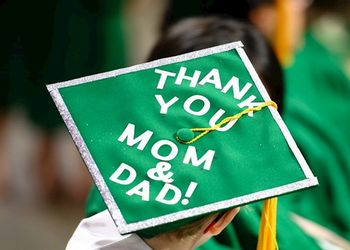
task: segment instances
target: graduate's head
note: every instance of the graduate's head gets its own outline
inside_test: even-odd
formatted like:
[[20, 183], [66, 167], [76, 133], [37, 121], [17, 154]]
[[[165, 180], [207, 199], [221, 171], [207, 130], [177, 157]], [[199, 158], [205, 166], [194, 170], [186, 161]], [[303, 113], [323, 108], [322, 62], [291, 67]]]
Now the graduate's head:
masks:
[[279, 106], [280, 113], [283, 108], [283, 92], [284, 88], [282, 70], [280, 65], [272, 49], [269, 44], [261, 33], [255, 29], [252, 25], [224, 17], [205, 17], [187, 18], [173, 25], [167, 30], [161, 36], [151, 52], [148, 60], [153, 60], [185, 53], [235, 41], [242, 41], [246, 52], [256, 70], [261, 78], [271, 97]]
[[[205, 17], [187, 18], [173, 25], [161, 35], [150, 54], [149, 61], [181, 54], [236, 41], [242, 41], [246, 52], [255, 68], [262, 79], [273, 100], [282, 106], [283, 92], [283, 80], [281, 67], [272, 49], [261, 33], [249, 24], [223, 17], [216, 17]], [[155, 230], [147, 230], [139, 232], [139, 235], [148, 242], [158, 241], [159, 239], [182, 240], [189, 238], [195, 239], [197, 246], [208, 240], [211, 236], [218, 235], [232, 220], [239, 210], [239, 208], [227, 210], [223, 212], [202, 216], [197, 219], [179, 227], [175, 226], [173, 230], [162, 233], [162, 226]]]
[[[237, 212], [234, 208], [260, 200], [268, 200], [264, 206], [271, 216], [262, 216], [273, 219], [277, 202], [273, 197], [315, 185], [317, 181], [311, 173], [295, 145], [279, 115], [276, 104], [272, 101], [247, 55], [245, 49], [269, 90], [273, 100], [280, 101], [282, 79], [274, 79], [280, 68], [270, 48], [261, 35], [251, 26], [227, 19], [213, 17], [188, 19], [177, 24], [161, 37], [152, 54], [150, 59], [166, 58], [118, 70], [47, 86], [81, 153], [121, 234], [137, 233], [149, 242], [158, 243], [173, 239], [175, 243], [182, 239], [191, 244], [186, 248], [192, 248], [210, 237], [219, 233], [229, 224]], [[267, 226], [262, 226], [262, 232], [268, 232]], [[178, 249], [186, 249], [181, 245]]]
[[[199, 0], [195, 1], [197, 5], [192, 7], [187, 1], [173, 0], [170, 5], [165, 16], [165, 20], [163, 25], [163, 29], [180, 18], [198, 15], [226, 15], [232, 18], [243, 21], [247, 23], [251, 23], [258, 28], [269, 41], [273, 44], [279, 43], [283, 40], [283, 47], [288, 48], [288, 53], [290, 54], [300, 47], [305, 26], [308, 7], [314, 2], [319, 1], [307, 0], [225, 0]], [[281, 59], [284, 63], [286, 59]]]
[[196, 220], [171, 231], [157, 234], [152, 236], [146, 234], [140, 233], [139, 234], [148, 244], [156, 249], [164, 243], [170, 246], [172, 242], [177, 242], [175, 243], [183, 242], [182, 249], [192, 249], [201, 245], [207, 241], [208, 239], [221, 233], [231, 222], [239, 211], [239, 206], [238, 208], [234, 208], [221, 212], [203, 216]]

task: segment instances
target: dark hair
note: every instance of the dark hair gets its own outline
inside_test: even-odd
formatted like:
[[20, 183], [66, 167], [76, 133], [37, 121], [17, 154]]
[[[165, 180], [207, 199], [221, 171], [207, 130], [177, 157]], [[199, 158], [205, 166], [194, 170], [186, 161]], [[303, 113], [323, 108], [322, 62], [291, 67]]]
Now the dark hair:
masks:
[[160, 38], [150, 53], [149, 60], [153, 60], [166, 57], [173, 56], [226, 43], [237, 41], [242, 41], [246, 52], [268, 91], [271, 97], [279, 106], [280, 112], [283, 104], [283, 76], [281, 67], [271, 47], [260, 32], [255, 29], [252, 25], [224, 17], [214, 17], [204, 17], [188, 18], [181, 21], [170, 27]]
[[275, 0], [193, 0], [189, 1], [185, 0], [169, 0], [169, 3], [165, 13], [163, 22], [162, 27], [163, 30], [172, 24], [179, 20], [193, 16], [197, 16], [201, 15], [205, 16], [212, 15], [227, 15], [238, 20], [249, 22], [249, 13], [253, 10], [262, 6], [267, 5], [271, 5], [275, 4]]

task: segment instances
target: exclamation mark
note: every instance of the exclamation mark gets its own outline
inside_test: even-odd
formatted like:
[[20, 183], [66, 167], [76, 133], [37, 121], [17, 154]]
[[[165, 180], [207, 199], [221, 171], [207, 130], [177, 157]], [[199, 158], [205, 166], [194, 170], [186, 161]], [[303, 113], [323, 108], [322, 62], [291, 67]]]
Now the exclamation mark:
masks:
[[189, 186], [185, 194], [185, 197], [187, 197], [180, 202], [184, 205], [190, 204], [189, 203], [189, 199], [192, 195], [196, 188], [198, 184], [199, 183], [193, 182], [192, 181], [189, 185]]

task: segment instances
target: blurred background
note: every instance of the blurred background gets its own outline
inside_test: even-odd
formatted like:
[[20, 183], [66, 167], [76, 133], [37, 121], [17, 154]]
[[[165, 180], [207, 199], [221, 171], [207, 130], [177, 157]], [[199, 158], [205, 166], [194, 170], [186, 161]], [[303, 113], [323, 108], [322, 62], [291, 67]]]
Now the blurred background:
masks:
[[[285, 119], [317, 177], [328, 178], [325, 169], [339, 169], [336, 179], [326, 182], [330, 185], [343, 177], [344, 185], [340, 188], [344, 198], [340, 197], [343, 208], [350, 212], [348, 200], [350, 196], [350, 82], [350, 4], [348, 0], [287, 0], [265, 1], [227, 1], [116, 0], [35, 0], [31, 1], [9, 0], [0, 0], [0, 24], [1, 28], [0, 51], [0, 235], [1, 249], [63, 249], [80, 220], [84, 218], [85, 204], [92, 183], [85, 167], [44, 85], [116, 69], [145, 61], [152, 47], [167, 26], [184, 17], [210, 15], [219, 13], [251, 22], [269, 39], [284, 66], [286, 77], [286, 100]], [[312, 121], [320, 121], [312, 125], [300, 125], [306, 122], [294, 107], [294, 103], [306, 108], [312, 105]], [[345, 238], [350, 238], [348, 218], [339, 229], [334, 226]], [[331, 202], [335, 202], [332, 195], [333, 189], [328, 187], [322, 195], [328, 192]], [[310, 37], [317, 45], [306, 51]], [[307, 69], [315, 63], [321, 64], [319, 68]], [[270, 7], [272, 3], [279, 12], [278, 16]], [[252, 6], [258, 6], [260, 11], [249, 11]], [[312, 130], [313, 135], [308, 138], [306, 130]], [[337, 220], [336, 215], [332, 215], [329, 220]]]

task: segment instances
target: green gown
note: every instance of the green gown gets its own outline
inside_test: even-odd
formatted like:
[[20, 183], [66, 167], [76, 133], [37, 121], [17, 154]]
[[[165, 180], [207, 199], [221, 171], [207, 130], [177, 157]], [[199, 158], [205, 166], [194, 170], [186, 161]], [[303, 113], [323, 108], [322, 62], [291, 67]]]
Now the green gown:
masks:
[[291, 132], [315, 175], [319, 178], [320, 186], [317, 188], [287, 196], [283, 201], [286, 206], [297, 213], [318, 223], [334, 231], [340, 235], [350, 240], [350, 182], [350, 128], [350, 82], [340, 67], [332, 57], [310, 33], [305, 36], [305, 49], [297, 54], [294, 65], [286, 70], [286, 101], [284, 119]]
[[0, 53], [1, 57], [0, 66], [0, 79], [2, 83], [0, 88], [1, 106], [10, 105], [19, 105], [25, 108], [32, 122], [44, 129], [49, 131], [63, 125], [62, 121], [44, 85], [52, 83], [63, 81], [120, 68], [125, 66], [125, 47], [122, 10], [124, 1], [60, 0], [44, 1], [46, 0], [26, 1], [13, 0], [3, 4], [0, 9], [1, 13], [1, 20], [5, 24], [4, 33], [4, 39], [1, 39], [0, 44], [6, 51]]

